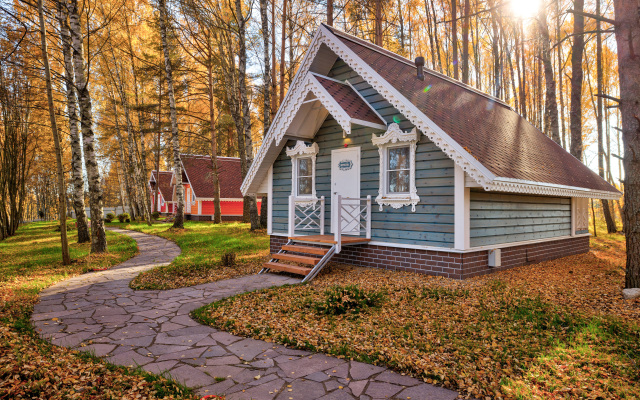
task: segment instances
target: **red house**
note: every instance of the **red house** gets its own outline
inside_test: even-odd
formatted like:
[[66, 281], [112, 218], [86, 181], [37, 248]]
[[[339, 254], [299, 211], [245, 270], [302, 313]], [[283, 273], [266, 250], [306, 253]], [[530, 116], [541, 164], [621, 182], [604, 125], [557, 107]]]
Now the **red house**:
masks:
[[[185, 218], [189, 220], [209, 221], [214, 219], [214, 190], [212, 182], [213, 165], [210, 156], [204, 155], [181, 154], [182, 170], [182, 182], [184, 187], [185, 201]], [[220, 187], [221, 211], [223, 221], [236, 221], [242, 219], [243, 209], [243, 197], [240, 191], [240, 186], [242, 182], [241, 163], [240, 158], [228, 157], [218, 157], [218, 172]], [[175, 199], [175, 180], [172, 172], [161, 172], [161, 176], [166, 173], [169, 177], [169, 184], [171, 195], [164, 198]], [[175, 213], [176, 202], [171, 202], [168, 209], [170, 213]], [[154, 181], [153, 172], [150, 184]], [[259, 200], [258, 209], [261, 205]], [[162, 189], [162, 180], [160, 188]]]
[[171, 183], [173, 174], [171, 171], [161, 171], [158, 173], [152, 169], [149, 183], [151, 195], [151, 209], [155, 210], [156, 201], [155, 196], [156, 185], [158, 185], [158, 196], [159, 200], [158, 207], [158, 211], [162, 214], [170, 214], [174, 212], [175, 203], [173, 200], [173, 188]]

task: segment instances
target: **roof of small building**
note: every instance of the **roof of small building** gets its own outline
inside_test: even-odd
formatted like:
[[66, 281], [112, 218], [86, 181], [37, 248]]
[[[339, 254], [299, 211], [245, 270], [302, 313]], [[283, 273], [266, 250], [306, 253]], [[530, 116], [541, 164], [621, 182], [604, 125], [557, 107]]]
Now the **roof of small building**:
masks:
[[151, 171], [152, 176], [152, 180], [157, 182], [159, 191], [162, 196], [166, 202], [173, 202], [173, 192], [171, 184], [171, 180], [173, 173], [172, 171], [160, 171], [159, 174], [154, 170]]
[[310, 75], [314, 76], [346, 112], [377, 113], [340, 99], [337, 95], [340, 83], [317, 76], [326, 74], [337, 59], [341, 59], [380, 95], [413, 124], [460, 167], [471, 181], [488, 191], [572, 197], [583, 197], [615, 199], [622, 195], [619, 191], [552, 140], [501, 100], [439, 73], [426, 69], [424, 81], [417, 78], [416, 64], [406, 58], [329, 26], [322, 24], [316, 32], [298, 72], [242, 185], [243, 193], [254, 193], [261, 188], [270, 164], [284, 145], [288, 126], [307, 96]]
[[320, 76], [314, 75], [315, 78], [346, 112], [351, 118], [377, 124], [386, 124], [372, 108], [352, 87], [345, 83], [340, 82]]
[[[185, 174], [193, 191], [197, 198], [214, 199], [214, 189], [212, 183], [213, 164], [210, 156], [206, 155], [180, 154], [180, 155]], [[243, 198], [240, 188], [242, 182], [241, 165], [241, 159], [233, 157], [217, 157], [218, 165], [218, 173], [220, 188], [220, 198]]]
[[615, 188], [574, 157], [501, 100], [426, 68], [424, 81], [417, 79], [416, 65], [409, 60], [370, 43], [332, 28], [326, 27], [389, 83], [482, 164], [497, 176], [521, 180], [581, 187], [595, 190], [618, 192]]

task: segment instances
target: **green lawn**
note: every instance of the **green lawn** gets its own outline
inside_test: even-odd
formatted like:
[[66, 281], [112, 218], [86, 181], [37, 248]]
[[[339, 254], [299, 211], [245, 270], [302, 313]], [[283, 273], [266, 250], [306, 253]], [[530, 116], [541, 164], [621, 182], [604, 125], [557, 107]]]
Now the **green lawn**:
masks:
[[[209, 222], [186, 221], [183, 230], [174, 230], [169, 223], [157, 222], [150, 226], [143, 222], [122, 223], [114, 222], [106, 225], [120, 228], [129, 229], [160, 236], [173, 241], [182, 249], [182, 254], [170, 265], [143, 272], [132, 282], [131, 287], [137, 289], [163, 290], [196, 285], [237, 276], [256, 273], [269, 254], [269, 238], [263, 230], [254, 232], [249, 231], [249, 224], [237, 223], [214, 224]], [[226, 253], [235, 253], [237, 257], [237, 265], [229, 267], [220, 264], [221, 256]]]
[[75, 230], [68, 230], [72, 265], [63, 266], [61, 260], [60, 233], [55, 231], [57, 222], [35, 222], [20, 227], [16, 235], [0, 242], [0, 398], [38, 398], [63, 399], [80, 397], [93, 399], [134, 398], [139, 394], [147, 398], [162, 398], [166, 395], [176, 398], [193, 398], [189, 391], [173, 382], [135, 369], [116, 366], [86, 354], [54, 346], [38, 338], [29, 321], [33, 306], [38, 300], [38, 294], [42, 289], [66, 278], [86, 272], [92, 269], [110, 267], [134, 256], [138, 251], [134, 240], [124, 235], [107, 232], [108, 253], [100, 255], [90, 255], [90, 244], [78, 244]]

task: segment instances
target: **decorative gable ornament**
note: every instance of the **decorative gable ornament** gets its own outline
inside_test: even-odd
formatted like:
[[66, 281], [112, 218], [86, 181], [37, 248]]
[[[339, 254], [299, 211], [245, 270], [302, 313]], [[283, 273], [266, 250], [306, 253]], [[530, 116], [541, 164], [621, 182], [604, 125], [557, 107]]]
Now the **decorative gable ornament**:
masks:
[[[372, 143], [378, 147], [380, 164], [379, 167], [379, 193], [375, 200], [379, 205], [380, 212], [384, 205], [390, 206], [395, 209], [411, 205], [412, 207], [412, 212], [416, 212], [416, 206], [420, 200], [417, 191], [415, 181], [415, 157], [417, 145], [420, 136], [416, 127], [408, 132], [402, 131], [397, 123], [392, 123], [381, 137], [372, 133]], [[410, 188], [408, 193], [388, 193], [387, 170], [387, 166], [388, 148], [397, 146], [398, 145], [409, 145], [410, 151], [410, 157], [409, 166], [410, 174], [409, 178]]]
[[309, 147], [303, 140], [297, 140], [295, 147], [287, 148], [286, 151], [287, 156], [293, 158], [297, 156], [312, 156], [315, 163], [315, 156], [318, 154], [319, 150], [318, 144], [314, 142]]

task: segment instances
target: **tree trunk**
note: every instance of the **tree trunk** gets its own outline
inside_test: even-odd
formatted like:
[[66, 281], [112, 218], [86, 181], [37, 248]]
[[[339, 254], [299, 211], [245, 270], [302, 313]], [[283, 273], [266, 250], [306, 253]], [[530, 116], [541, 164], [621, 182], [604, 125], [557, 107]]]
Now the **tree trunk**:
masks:
[[556, 94], [556, 85], [551, 57], [550, 38], [547, 21], [547, 15], [545, 7], [541, 5], [538, 17], [538, 22], [540, 35], [541, 59], [543, 64], [545, 81], [545, 90], [544, 125], [545, 133], [560, 146], [561, 142], [559, 131], [558, 110]]
[[[286, 33], [287, 11], [287, 0], [283, 0], [282, 16], [281, 31], [281, 42], [280, 65], [280, 81], [279, 94], [280, 102], [282, 102], [284, 98], [285, 88], [285, 65], [286, 43]], [[238, 45], [241, 47], [245, 47], [244, 41]], [[242, 14], [237, 18], [242, 19]], [[244, 22], [242, 25], [244, 26]], [[246, 57], [245, 62], [246, 64]]]
[[[596, 58], [597, 80], [597, 91], [598, 95], [596, 98], [597, 107], [596, 108], [596, 115], [598, 146], [598, 171], [600, 176], [605, 180], [604, 159], [605, 151], [604, 151], [603, 128], [603, 100], [601, 96], [603, 93], [603, 79], [602, 56], [602, 36], [600, 32], [600, 21], [596, 19]], [[611, 212], [609, 200], [601, 199], [601, 202], [608, 233], [613, 233], [617, 232], [617, 228]], [[596, 15], [600, 16], [600, 0], [596, 0]]]
[[[210, 140], [211, 148], [212, 174], [211, 179], [214, 190], [214, 217], [213, 221], [216, 225], [222, 222], [218, 165], [217, 146], [217, 139], [215, 127], [215, 104], [214, 81], [213, 77], [214, 57], [213, 49], [212, 49], [210, 37], [208, 37], [207, 44], [207, 49], [208, 61], [207, 66], [209, 97]], [[268, 115], [269, 111], [267, 107], [264, 113]], [[265, 107], [269, 104], [265, 102]], [[265, 0], [260, 0], [264, 2]]]
[[462, 82], [468, 85], [469, 81], [469, 28], [470, 0], [464, 0], [464, 11], [463, 26], [462, 55]]
[[[158, 182], [156, 183], [154, 196], [155, 202], [154, 207], [156, 212], [160, 212], [159, 201], [159, 186], [160, 164], [160, 150], [162, 127], [162, 80], [160, 77], [158, 80], [158, 90], [159, 94], [158, 99], [158, 105], [157, 118], [158, 124], [157, 129], [156, 144], [155, 167]], [[165, 202], [167, 201], [165, 198]], [[168, 203], [167, 206], [168, 209]]]
[[[244, 139], [244, 150], [245, 156], [242, 162], [242, 177], [245, 178], [250, 166], [253, 161], [253, 147], [252, 143], [250, 113], [246, 81], [246, 67], [247, 57], [245, 36], [246, 34], [246, 21], [242, 13], [242, 0], [235, 0], [236, 12], [236, 16], [238, 20], [238, 77], [240, 101], [242, 112]], [[250, 221], [252, 230], [261, 228], [257, 209], [257, 204], [255, 196], [245, 196], [245, 203], [248, 203]], [[283, 84], [284, 63], [281, 63], [281, 84]], [[284, 28], [285, 24], [283, 23], [283, 45], [284, 43]], [[283, 90], [281, 86], [281, 98], [283, 95]], [[286, 14], [285, 10], [282, 14]], [[284, 18], [283, 22], [287, 22]], [[284, 44], [283, 49], [284, 54]]]
[[[332, 26], [333, 26], [333, 12], [334, 14], [333, 7], [333, 0], [327, 0], [327, 25]], [[263, 1], [265, 0], [260, 0]]]
[[57, 127], [53, 99], [51, 75], [49, 63], [43, 5], [43, 0], [38, 0], [39, 27], [40, 29], [41, 47], [46, 83], [48, 106], [51, 128], [54, 141], [54, 145], [56, 156], [56, 160], [58, 184], [58, 197], [59, 203], [58, 207], [60, 224], [61, 248], [63, 265], [69, 265], [71, 261], [68, 247], [66, 213], [66, 192], [62, 162], [62, 152], [59, 135]]
[[374, 8], [375, 6], [374, 13], [374, 43], [382, 48], [383, 45], [383, 41], [382, 18], [382, 0], [374, 0]]
[[[569, 146], [568, 139], [566, 134], [564, 94], [563, 85], [563, 76], [562, 53], [562, 46], [558, 45], [556, 50], [557, 54], [558, 87], [560, 114], [560, 119], [561, 135], [563, 148], [567, 149]], [[556, 21], [556, 43], [561, 40], [561, 18], [559, 0], [555, 0], [555, 9], [556, 13], [555, 17]]]
[[69, 6], [70, 28], [72, 40], [74, 67], [75, 77], [80, 109], [85, 164], [88, 180], [91, 217], [91, 253], [100, 253], [108, 251], [104, 225], [103, 202], [103, 189], [101, 185], [101, 176], [94, 147], [94, 139], [91, 97], [88, 87], [88, 78], [85, 74], [85, 67], [83, 43], [83, 38], [77, 0], [70, 0]]
[[[267, 15], [267, 0], [260, 0], [260, 9], [264, 56], [263, 92], [263, 139], [267, 135], [271, 122], [271, 114], [270, 110], [271, 100], [271, 93], [270, 89], [271, 75], [269, 40], [269, 27]], [[261, 216], [260, 223], [263, 228], [267, 227], [266, 196], [262, 200]], [[333, 4], [332, 0], [328, 0], [327, 7], [328, 26], [333, 24]]]
[[458, 54], [457, 31], [457, 0], [451, 0], [451, 12], [452, 28], [451, 35], [452, 33], [451, 41], [453, 48], [453, 65], [454, 79], [459, 80], [458, 65]]
[[[582, 109], [581, 105], [582, 97], [583, 71], [582, 65], [584, 46], [584, 39], [583, 35], [584, 29], [584, 16], [574, 12], [573, 16], [574, 20], [573, 31], [574, 36], [573, 41], [571, 59], [572, 68], [571, 87], [570, 122], [571, 143], [570, 152], [573, 156], [582, 161], [583, 150], [582, 133]], [[584, 0], [574, 0], [574, 10], [582, 13], [584, 6]]]
[[182, 170], [180, 156], [180, 148], [179, 135], [176, 106], [172, 73], [173, 73], [167, 37], [168, 13], [165, 0], [158, 0], [158, 5], [160, 17], [159, 20], [159, 25], [163, 51], [169, 101], [172, 141], [173, 159], [174, 165], [173, 170], [175, 178], [176, 188], [176, 194], [177, 208], [173, 228], [184, 229], [184, 208], [185, 204], [184, 189], [182, 182]]
[[276, 70], [277, 66], [276, 61], [276, 49], [275, 26], [275, 0], [271, 0], [271, 36], [272, 48], [271, 61], [272, 68], [271, 75], [271, 112], [270, 116], [272, 121], [274, 119], [279, 105], [278, 100]]
[[616, 22], [615, 31], [617, 45], [618, 67], [620, 82], [620, 109], [622, 124], [622, 136], [624, 148], [624, 156], [623, 161], [625, 173], [624, 186], [624, 203], [623, 214], [627, 253], [625, 288], [640, 288], [640, 101], [640, 58], [637, 53], [640, 48], [640, 24], [638, 20], [638, 3], [634, 0], [614, 0], [615, 18]]
[[75, 85], [71, 45], [71, 38], [69, 33], [68, 20], [68, 12], [67, 5], [58, 0], [57, 5], [58, 11], [57, 15], [60, 26], [60, 33], [63, 56], [68, 115], [71, 153], [72, 157], [71, 162], [73, 186], [73, 205], [76, 216], [76, 223], [78, 238], [78, 243], [89, 243], [91, 240], [88, 228], [87, 218], [84, 201], [84, 183], [82, 167], [82, 154], [79, 129], [79, 123], [77, 113], [77, 98], [75, 90]]

